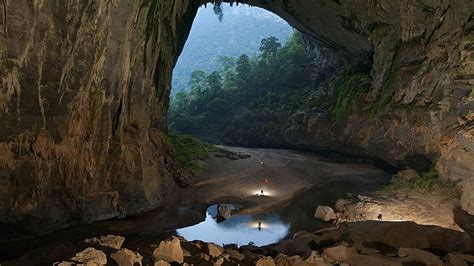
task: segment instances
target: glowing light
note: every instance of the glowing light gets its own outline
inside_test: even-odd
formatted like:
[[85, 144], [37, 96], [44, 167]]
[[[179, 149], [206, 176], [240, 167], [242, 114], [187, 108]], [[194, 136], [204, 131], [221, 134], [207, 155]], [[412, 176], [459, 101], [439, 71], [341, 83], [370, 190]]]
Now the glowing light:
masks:
[[270, 190], [266, 189], [259, 189], [255, 190], [251, 190], [249, 193], [252, 195], [257, 196], [270, 196], [274, 195], [274, 192]]
[[268, 223], [267, 223], [260, 221], [256, 221], [251, 223], [250, 222], [249, 227], [258, 229], [259, 230], [266, 229], [270, 228], [270, 224]]

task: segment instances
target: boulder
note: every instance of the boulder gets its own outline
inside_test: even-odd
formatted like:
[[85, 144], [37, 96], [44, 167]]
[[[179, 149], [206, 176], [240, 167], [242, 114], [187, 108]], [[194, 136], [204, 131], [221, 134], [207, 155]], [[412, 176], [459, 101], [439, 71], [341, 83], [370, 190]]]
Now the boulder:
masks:
[[113, 235], [109, 235], [105, 236], [101, 236], [100, 238], [95, 238], [97, 237], [87, 239], [82, 242], [86, 243], [90, 243], [112, 248], [117, 249], [117, 250], [121, 248], [125, 240], [125, 237]]
[[225, 250], [221, 247], [213, 243], [208, 243], [204, 245], [204, 247], [203, 251], [207, 254], [212, 257], [217, 257], [221, 255], [223, 252]]
[[163, 260], [158, 260], [160, 261], [155, 261], [154, 264], [154, 266], [170, 266], [170, 263], [167, 262]]
[[220, 256], [216, 258], [215, 258], [212, 260], [213, 266], [219, 266], [223, 264], [224, 264], [225, 260], [226, 261], [224, 257]]
[[229, 257], [230, 258], [241, 261], [242, 260], [245, 258], [245, 255], [241, 254], [239, 251], [235, 250], [231, 249], [233, 250], [226, 250], [224, 254], [224, 255], [228, 255]]
[[324, 261], [318, 253], [319, 252], [313, 251], [312, 251], [306, 256], [305, 261], [305, 262], [309, 264], [322, 265], [324, 264]]
[[275, 257], [274, 261], [277, 266], [291, 266], [306, 265], [306, 263], [298, 256], [294, 256], [290, 257], [284, 254], [279, 254], [279, 255]]
[[417, 171], [413, 169], [406, 169], [399, 171], [396, 175], [397, 177], [406, 180], [412, 180], [417, 178], [420, 177]]
[[268, 257], [262, 257], [258, 259], [254, 262], [255, 266], [277, 266], [272, 258], [267, 256]]
[[132, 266], [139, 265], [141, 266], [142, 264], [143, 257], [138, 253], [128, 249], [124, 248], [123, 248], [112, 254], [111, 255], [110, 257], [116, 262], [118, 266]]
[[163, 241], [161, 241], [160, 245], [153, 252], [153, 256], [155, 261], [162, 260], [164, 260], [168, 262], [174, 262], [183, 263], [184, 259], [184, 256], [183, 251], [181, 247], [179, 238], [174, 236], [170, 239]]
[[91, 247], [89, 247], [80, 252], [76, 253], [74, 257], [70, 258], [72, 260], [79, 263], [87, 265], [106, 265], [107, 263], [107, 257], [105, 253], [101, 251]]
[[210, 260], [210, 256], [209, 255], [202, 252], [194, 256], [200, 260], [208, 261]]
[[331, 207], [325, 206], [318, 206], [315, 211], [314, 216], [317, 219], [324, 220], [322, 221], [328, 222], [337, 218], [336, 215]]
[[429, 252], [420, 249], [412, 248], [400, 248], [399, 251], [399, 257], [403, 258], [404, 261], [409, 262], [417, 262], [432, 266], [442, 266], [444, 265], [441, 259], [437, 256]]
[[225, 204], [220, 204], [220, 202], [217, 206], [217, 212], [219, 216], [225, 219], [228, 219], [231, 215], [231, 210], [230, 206]]

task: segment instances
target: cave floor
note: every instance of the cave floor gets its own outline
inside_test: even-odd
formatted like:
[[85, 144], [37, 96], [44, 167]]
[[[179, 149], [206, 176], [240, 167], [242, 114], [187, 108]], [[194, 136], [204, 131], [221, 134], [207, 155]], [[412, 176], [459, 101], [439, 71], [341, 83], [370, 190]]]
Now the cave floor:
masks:
[[[99, 222], [89, 225], [81, 225], [29, 241], [6, 243], [5, 252], [38, 254], [48, 246], [62, 247], [72, 250], [59, 253], [63, 258], [65, 253], [75, 252], [78, 243], [85, 238], [107, 234], [123, 235], [127, 238], [125, 246], [145, 248], [148, 244], [164, 238], [173, 233], [176, 229], [196, 224], [204, 219], [206, 207], [216, 203], [231, 203], [244, 205], [239, 211], [240, 214], [256, 214], [283, 208], [306, 193], [330, 192], [333, 197], [325, 202], [307, 202], [308, 210], [312, 212], [316, 206], [323, 203], [331, 206], [337, 198], [345, 198], [352, 187], [358, 188], [355, 192], [364, 196], [366, 200], [350, 208], [345, 217], [347, 221], [376, 220], [378, 213], [384, 212], [384, 221], [413, 221], [420, 224], [428, 224], [457, 230], [461, 230], [453, 221], [452, 209], [456, 203], [456, 199], [445, 199], [443, 195], [412, 192], [408, 193], [380, 193], [379, 188], [388, 183], [390, 175], [384, 171], [369, 164], [355, 163], [336, 163], [327, 160], [322, 156], [309, 153], [286, 150], [254, 149], [227, 147], [225, 148], [239, 154], [250, 155], [250, 157], [233, 160], [228, 158], [211, 155], [208, 160], [201, 162], [203, 170], [195, 177], [189, 178], [190, 187], [181, 189], [175, 189], [166, 206], [138, 216]], [[359, 213], [364, 213], [363, 217], [358, 217]], [[339, 188], [345, 186], [344, 190]]]

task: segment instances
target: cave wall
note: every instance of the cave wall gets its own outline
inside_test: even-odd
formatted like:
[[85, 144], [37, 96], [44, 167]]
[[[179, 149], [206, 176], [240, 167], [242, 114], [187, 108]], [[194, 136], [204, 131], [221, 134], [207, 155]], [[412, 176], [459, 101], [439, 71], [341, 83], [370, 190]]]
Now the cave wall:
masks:
[[[0, 0], [0, 184], [0, 222], [16, 224], [20, 229], [42, 233], [60, 228], [77, 221], [85, 222], [138, 213], [164, 204], [165, 197], [177, 186], [162, 134], [165, 129], [172, 69], [187, 37], [198, 6], [207, 1], [169, 0], [111, 0], [107, 1], [79, 0], [54, 1], [50, 0]], [[375, 117], [368, 117], [362, 109], [342, 124], [329, 123], [320, 117], [310, 117], [297, 127], [304, 128], [293, 141], [297, 145], [319, 148], [326, 147], [378, 157], [398, 165], [407, 153], [423, 154], [435, 160], [442, 176], [464, 180], [463, 206], [474, 213], [473, 143], [472, 139], [473, 35], [472, 2], [459, 0], [402, 0], [398, 1], [326, 0], [311, 1], [295, 0], [251, 0], [246, 2], [273, 11], [329, 50], [342, 52], [354, 57], [373, 55], [372, 88], [365, 101], [369, 106], [390, 94], [390, 102], [397, 103]]]
[[14, 224], [19, 232], [42, 233], [58, 229], [78, 221], [87, 222], [138, 213], [162, 205], [167, 194], [171, 192], [175, 184], [162, 136], [164, 128], [172, 70], [180, 49], [176, 42], [184, 42], [196, 10], [186, 1], [122, 1], [68, 0], [60, 1], [0, 0], [0, 222]]
[[[474, 213], [474, 2], [461, 0], [442, 1], [430, 0], [374, 1], [345, 1], [319, 0], [316, 5], [313, 1], [251, 1], [278, 14], [317, 42], [313, 46], [315, 58], [325, 64], [317, 66], [318, 70], [331, 67], [342, 68], [356, 59], [372, 54], [371, 89], [356, 100], [356, 107], [344, 121], [336, 121], [334, 114], [314, 113], [305, 113], [303, 121], [300, 114], [296, 115], [293, 124], [288, 127], [284, 142], [294, 146], [309, 149], [332, 150], [379, 158], [397, 167], [406, 167], [413, 163], [413, 158], [422, 157], [430, 159], [441, 176], [458, 182], [462, 190], [461, 206], [470, 213]], [[314, 90], [330, 91], [332, 83], [326, 83]]]

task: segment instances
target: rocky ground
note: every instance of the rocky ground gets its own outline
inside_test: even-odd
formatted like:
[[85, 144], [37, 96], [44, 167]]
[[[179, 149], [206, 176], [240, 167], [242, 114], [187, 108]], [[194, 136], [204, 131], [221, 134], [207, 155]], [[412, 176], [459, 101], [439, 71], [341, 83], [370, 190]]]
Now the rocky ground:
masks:
[[[128, 243], [124, 237], [111, 235], [88, 239], [80, 242], [63, 255], [63, 260], [54, 264], [63, 266], [70, 265], [179, 265], [291, 265], [386, 265], [472, 265], [474, 261], [474, 241], [467, 234], [449, 229], [432, 226], [419, 225], [412, 222], [393, 222], [367, 221], [366, 222], [344, 223], [337, 226], [313, 232], [300, 232], [290, 239], [284, 240], [277, 244], [261, 247], [249, 245], [239, 247], [232, 245], [220, 246], [214, 243], [207, 243], [199, 241], [187, 241], [182, 238], [174, 236], [160, 242], [154, 242], [150, 240], [143, 241], [141, 249]], [[41, 265], [41, 261], [35, 260], [38, 254], [32, 253], [17, 261], [4, 263], [3, 265]]]
[[[470, 215], [462, 216], [461, 223], [453, 216], [453, 209], [459, 201], [455, 198], [447, 197], [441, 193], [425, 193], [413, 191], [369, 191], [361, 195], [353, 194], [335, 201], [316, 217], [338, 225], [314, 232], [300, 232], [276, 244], [260, 247], [249, 245], [238, 247], [231, 245], [224, 246], [196, 241], [191, 242], [181, 238], [164, 236], [156, 234], [199, 222], [207, 205], [219, 202], [238, 202], [246, 205], [240, 213], [258, 213], [283, 206], [307, 189], [336, 180], [366, 184], [376, 182], [379, 186], [386, 182], [388, 174], [370, 165], [350, 163], [338, 163], [325, 161], [323, 157], [293, 151], [231, 148], [236, 154], [250, 155], [232, 159], [215, 155], [201, 165], [206, 169], [197, 177], [188, 179], [189, 188], [176, 192], [174, 201], [168, 203], [167, 208], [131, 219], [107, 221], [94, 224], [87, 237], [63, 234], [58, 237], [48, 239], [38, 248], [32, 249], [19, 259], [3, 262], [2, 265], [49, 265], [55, 261], [64, 265], [84, 264], [89, 265], [105, 264], [110, 265], [163, 265], [182, 263], [201, 265], [332, 265], [337, 262], [350, 265], [424, 265], [471, 265], [466, 262], [474, 262], [474, 244], [469, 235], [474, 224]], [[255, 196], [263, 185], [266, 197]], [[83, 234], [90, 229], [83, 228], [73, 231]], [[380, 213], [382, 221], [377, 221]]]

